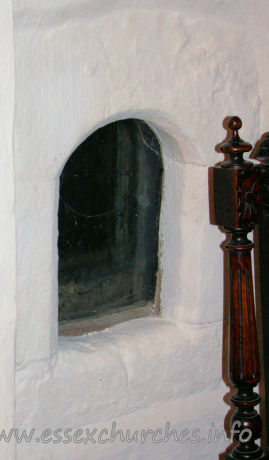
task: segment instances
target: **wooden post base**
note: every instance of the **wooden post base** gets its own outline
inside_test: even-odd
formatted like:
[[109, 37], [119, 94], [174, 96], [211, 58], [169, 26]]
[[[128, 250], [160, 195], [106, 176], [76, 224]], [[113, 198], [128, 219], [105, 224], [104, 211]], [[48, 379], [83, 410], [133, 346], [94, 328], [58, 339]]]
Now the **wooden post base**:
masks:
[[263, 452], [261, 448], [256, 449], [252, 451], [249, 451], [249, 453], [245, 453], [241, 451], [237, 451], [234, 447], [233, 451], [225, 456], [225, 460], [267, 460], [269, 459], [269, 455]]
[[268, 459], [268, 456], [257, 443], [261, 436], [262, 430], [262, 423], [260, 415], [254, 407], [260, 403], [260, 396], [252, 390], [258, 385], [260, 378], [260, 371], [252, 274], [251, 251], [254, 245], [248, 238], [248, 233], [252, 232], [255, 225], [261, 219], [261, 168], [248, 161], [244, 160], [243, 153], [251, 150], [252, 146], [240, 138], [238, 132], [242, 125], [241, 120], [237, 117], [231, 117], [228, 125], [233, 134], [219, 149], [224, 153], [229, 155], [229, 159], [214, 167], [213, 181], [214, 189], [214, 223], [223, 226], [226, 231], [231, 234], [231, 238], [226, 247], [229, 252], [230, 266], [230, 325], [229, 348], [229, 378], [231, 383], [238, 391], [232, 395], [231, 401], [237, 408], [231, 419], [231, 435], [238, 443], [231, 452], [226, 455], [226, 460], [255, 460]]

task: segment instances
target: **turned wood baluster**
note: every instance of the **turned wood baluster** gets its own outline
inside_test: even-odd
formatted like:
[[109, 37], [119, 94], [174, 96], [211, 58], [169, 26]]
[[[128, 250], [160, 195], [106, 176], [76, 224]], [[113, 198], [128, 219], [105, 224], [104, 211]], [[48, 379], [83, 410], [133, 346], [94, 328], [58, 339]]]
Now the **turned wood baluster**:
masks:
[[230, 329], [229, 352], [229, 375], [232, 385], [237, 388], [237, 392], [231, 397], [231, 401], [237, 408], [231, 419], [231, 433], [238, 442], [231, 452], [226, 455], [227, 460], [241, 459], [242, 460], [263, 459], [267, 458], [255, 441], [261, 437], [261, 418], [255, 407], [260, 401], [260, 396], [252, 389], [258, 384], [260, 377], [258, 349], [252, 276], [251, 253], [254, 244], [247, 238], [247, 234], [252, 231], [256, 223], [260, 220], [261, 210], [261, 194], [260, 190], [261, 168], [243, 159], [243, 153], [251, 150], [252, 146], [240, 138], [238, 132], [242, 125], [241, 120], [237, 117], [231, 117], [228, 124], [233, 133], [227, 141], [219, 147], [222, 152], [229, 155], [228, 160], [213, 168], [214, 204], [214, 212], [213, 223], [223, 226], [226, 232], [231, 234], [230, 240], [226, 246], [229, 252], [230, 266]]
[[[230, 278], [231, 282], [230, 293], [231, 297], [230, 302], [230, 357], [229, 369], [230, 381], [238, 390], [231, 398], [232, 403], [238, 408], [231, 420], [231, 427], [239, 431], [234, 438], [239, 439], [240, 433], [244, 434], [244, 442], [241, 441], [233, 451], [232, 455], [227, 456], [228, 459], [241, 458], [247, 459], [251, 458], [264, 458], [260, 447], [255, 444], [255, 440], [261, 437], [261, 419], [254, 407], [261, 401], [259, 395], [252, 390], [257, 385], [260, 379], [259, 363], [256, 326], [253, 294], [252, 277], [251, 257], [250, 253], [253, 245], [247, 238], [247, 232], [233, 231], [231, 240], [227, 245], [230, 255]], [[245, 442], [249, 435], [248, 431], [242, 432], [244, 428], [250, 429], [252, 433], [250, 440]]]
[[[265, 414], [267, 446], [269, 442], [269, 308], [268, 310], [269, 302], [269, 134], [267, 133], [262, 137], [255, 155], [255, 159], [259, 160], [262, 174], [262, 193], [263, 197], [262, 202], [262, 221], [258, 227], [256, 237], [258, 234], [259, 247], [256, 255], [259, 261], [259, 290], [261, 305], [261, 316], [263, 331], [262, 337], [264, 370], [265, 404]], [[267, 452], [269, 452], [269, 447], [267, 447]]]

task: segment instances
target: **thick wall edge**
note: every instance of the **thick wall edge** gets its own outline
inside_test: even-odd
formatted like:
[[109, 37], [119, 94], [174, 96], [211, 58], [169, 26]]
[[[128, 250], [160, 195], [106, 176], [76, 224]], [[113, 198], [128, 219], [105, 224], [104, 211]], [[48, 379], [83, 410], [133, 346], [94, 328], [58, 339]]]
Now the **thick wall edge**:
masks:
[[[0, 130], [1, 134], [0, 151], [0, 181], [1, 185], [0, 202], [0, 235], [1, 240], [0, 251], [0, 275], [1, 295], [0, 322], [1, 326], [0, 343], [1, 352], [0, 357], [0, 389], [1, 395], [0, 430], [5, 429], [7, 434], [15, 423], [15, 386], [14, 382], [15, 364], [15, 343], [16, 309], [15, 295], [16, 289], [16, 253], [14, 202], [14, 167], [13, 144], [14, 102], [14, 55], [13, 34], [12, 1], [6, 0], [0, 2], [0, 104]], [[0, 441], [0, 454], [1, 458], [15, 459], [15, 448], [14, 439], [7, 443]]]
[[[176, 402], [180, 389], [186, 399], [188, 390], [192, 390], [191, 417], [197, 412], [197, 399], [209, 396], [201, 382], [218, 395], [217, 414], [226, 412], [222, 397], [225, 391], [221, 382], [221, 360], [222, 256], [219, 246], [222, 237], [217, 228], [210, 227], [208, 220], [207, 167], [219, 160], [212, 144], [226, 136], [220, 123], [224, 116], [234, 113], [242, 115], [248, 139], [254, 139], [259, 131], [262, 104], [259, 94], [259, 78], [266, 59], [256, 67], [257, 46], [246, 28], [252, 24], [248, 16], [255, 11], [254, 2], [249, 2], [241, 26], [233, 18], [241, 16], [243, 1], [238, 2], [233, 9], [208, 0], [202, 14], [188, 2], [178, 1], [168, 2], [171, 8], [140, 8], [141, 3], [132, 1], [119, 10], [105, 12], [85, 7], [96, 3], [67, 1], [67, 11], [60, 11], [49, 2], [49, 15], [37, 8], [42, 2], [26, 0], [20, 4], [15, 0], [17, 92], [16, 103], [16, 134], [15, 138], [17, 185], [17, 249], [19, 325], [18, 329], [17, 420], [20, 427], [40, 427], [46, 422], [81, 424], [99, 421], [116, 414], [130, 419], [144, 404], [148, 410], [161, 400], [165, 409], [167, 393]], [[162, 258], [162, 294], [163, 318], [142, 320], [118, 326], [105, 333], [80, 340], [57, 340], [57, 288], [55, 280], [57, 265], [57, 178], [63, 165], [76, 146], [96, 128], [121, 117], [138, 117], [148, 122], [156, 129], [165, 150], [165, 200], [162, 209], [163, 225], [160, 236], [164, 242]], [[197, 457], [197, 449], [187, 449], [189, 459]], [[43, 455], [37, 444], [30, 456]], [[209, 453], [221, 451], [216, 443]], [[57, 452], [50, 446], [50, 455], [57, 458]], [[179, 409], [177, 420], [186, 420]], [[82, 456], [88, 457], [88, 451], [82, 449]], [[84, 7], [91, 13], [84, 16]], [[206, 424], [210, 416], [205, 414]]]

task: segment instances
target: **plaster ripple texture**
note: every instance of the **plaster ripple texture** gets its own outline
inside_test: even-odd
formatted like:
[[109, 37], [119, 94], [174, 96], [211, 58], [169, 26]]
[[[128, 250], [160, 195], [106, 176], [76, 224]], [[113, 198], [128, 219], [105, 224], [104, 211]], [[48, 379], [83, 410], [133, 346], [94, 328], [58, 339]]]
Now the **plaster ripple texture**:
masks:
[[[105, 332], [81, 339], [61, 339], [57, 362], [53, 368], [48, 369], [42, 380], [28, 370], [21, 371], [18, 411], [18, 415], [21, 426], [41, 428], [45, 425], [51, 425], [55, 428], [70, 423], [74, 426], [84, 425], [88, 423], [99, 422], [156, 404], [164, 403], [168, 400], [182, 398], [211, 389], [217, 389], [221, 382], [220, 362], [216, 368], [215, 363], [216, 354], [211, 350], [218, 350], [220, 343], [220, 328], [215, 326], [213, 335], [211, 328], [188, 329], [184, 334], [184, 328], [158, 319], [150, 319], [149, 321], [137, 320], [130, 323], [128, 329], [123, 324], [113, 327]], [[31, 405], [26, 412], [24, 407], [29, 397], [31, 401]], [[206, 358], [207, 366], [200, 365]], [[70, 374], [70, 362], [74, 370]], [[75, 393], [79, 399], [79, 405], [77, 398], [74, 398]], [[156, 350], [159, 354], [156, 360]]]
[[[253, 142], [259, 137], [265, 109], [261, 102], [268, 99], [265, 52], [268, 41], [266, 27], [266, 3], [223, 1], [188, 1], [133, 1], [127, 2], [65, 1], [60, 6], [50, 1], [23, 0], [14, 2], [15, 80], [16, 94], [14, 128], [14, 148], [16, 173], [17, 335], [16, 426], [27, 428], [83, 426], [123, 418], [130, 429], [148, 416], [162, 426], [171, 414], [170, 402], [178, 409], [174, 421], [181, 427], [189, 419], [209, 427], [213, 414], [220, 431], [227, 409], [221, 400], [226, 391], [221, 380], [222, 257], [219, 247], [223, 235], [208, 222], [207, 167], [220, 160], [213, 147], [226, 136], [220, 122], [225, 115], [240, 114], [244, 122], [242, 136]], [[81, 339], [57, 339], [57, 232], [58, 178], [63, 166], [72, 152], [91, 132], [111, 121], [129, 117], [141, 118], [151, 125], [161, 141], [165, 173], [161, 222], [162, 318], [147, 318], [116, 326], [107, 331]], [[163, 445], [155, 454], [155, 458], [197, 458], [197, 450], [205, 458], [219, 455], [224, 445], [220, 443], [203, 446], [186, 444], [179, 452], [178, 445]], [[67, 445], [58, 450], [51, 444], [44, 455], [41, 444], [21, 445], [17, 449], [17, 458], [76, 458], [78, 450]], [[154, 458], [149, 449], [142, 445], [136, 450], [118, 445], [113, 446], [114, 458]], [[108, 458], [108, 447], [99, 445], [94, 452], [94, 458]], [[197, 401], [209, 401], [212, 397], [212, 413], [204, 407], [201, 416]], [[88, 446], [80, 446], [79, 458], [88, 458]]]
[[[163, 216], [169, 215], [171, 221], [171, 209], [178, 209], [177, 196], [172, 195], [167, 203], [166, 192], [169, 187], [179, 187], [178, 182], [172, 175], [177, 164], [181, 165], [183, 181], [186, 176], [185, 164], [205, 165], [216, 162], [212, 132], [219, 141], [224, 135], [220, 121], [225, 113], [240, 109], [248, 127], [248, 106], [252, 107], [251, 126], [255, 126], [260, 102], [257, 89], [258, 81], [253, 50], [244, 39], [244, 34], [231, 26], [203, 19], [183, 19], [178, 12], [144, 11], [121, 11], [98, 17], [90, 22], [82, 19], [55, 27], [46, 27], [36, 30], [29, 26], [15, 29], [16, 68], [17, 74], [16, 86], [15, 147], [17, 182], [16, 186], [18, 297], [20, 303], [18, 327], [18, 362], [48, 356], [54, 352], [56, 329], [44, 328], [40, 332], [40, 323], [51, 321], [56, 317], [57, 291], [54, 274], [57, 256], [56, 229], [58, 177], [65, 162], [76, 146], [97, 127], [116, 119], [133, 116], [144, 119], [152, 124], [165, 148], [164, 153], [165, 178]], [[175, 253], [184, 265], [184, 258], [179, 255], [180, 234], [186, 235], [182, 225], [178, 222], [178, 237], [170, 238], [171, 229], [163, 223], [163, 258], [168, 261]], [[174, 283], [170, 294], [162, 283], [163, 296], [172, 304], [178, 306], [178, 293]], [[204, 212], [199, 224], [189, 230], [193, 232], [203, 238], [202, 224], [208, 227], [208, 214]], [[185, 318], [191, 321], [200, 307], [197, 303], [187, 310], [182, 302]], [[194, 211], [193, 221], [199, 208], [194, 206], [192, 197], [185, 193], [184, 199]], [[206, 176], [206, 170], [202, 167], [196, 175], [198, 181]], [[33, 345], [30, 350], [23, 338], [31, 334]], [[207, 203], [206, 185], [204, 181], [201, 201]], [[217, 229], [210, 228], [209, 234], [217, 235]], [[38, 311], [32, 316], [33, 304]], [[176, 275], [168, 276], [172, 283]], [[213, 312], [209, 311], [208, 316], [211, 321]], [[202, 299], [202, 304], [206, 306], [206, 299]], [[163, 277], [167, 280], [165, 267]], [[195, 286], [195, 295], [200, 297]], [[219, 309], [218, 320], [222, 316]], [[28, 280], [32, 280], [30, 289]]]
[[[74, 21], [61, 26], [42, 29], [22, 28], [15, 30], [17, 75], [17, 118], [16, 144], [20, 149], [16, 149], [16, 167], [19, 178], [40, 175], [55, 178], [72, 151], [90, 132], [114, 119], [136, 115], [147, 119], [171, 133], [182, 148], [174, 155], [176, 160], [207, 165], [214, 163], [216, 158], [212, 144], [213, 140], [209, 133], [216, 129], [220, 140], [224, 137], [218, 113], [227, 114], [239, 108], [247, 126], [253, 127], [257, 121], [256, 115], [260, 102], [257, 89], [258, 79], [254, 54], [251, 46], [245, 39], [245, 33], [230, 26], [201, 18], [196, 20], [184, 19], [176, 12], [166, 14], [162, 11], [144, 11], [123, 11], [98, 18], [94, 21]], [[21, 147], [27, 142], [29, 148], [21, 155]], [[247, 112], [251, 103], [252, 113]]]
[[[14, 205], [14, 170], [13, 143], [12, 139], [13, 133], [14, 105], [14, 65], [13, 58], [14, 54], [12, 13], [11, 2], [0, 2], [0, 65], [1, 69], [0, 78], [0, 109], [1, 131], [0, 156], [0, 176], [2, 192], [0, 198], [0, 223], [1, 241], [0, 252], [1, 266], [0, 273], [1, 299], [0, 320], [2, 324], [0, 342], [2, 352], [0, 358], [0, 386], [2, 396], [0, 420], [0, 425], [8, 430], [14, 426], [15, 412], [15, 344], [16, 316], [16, 304], [15, 300], [16, 282], [15, 226]], [[15, 444], [13, 440], [9, 443], [1, 443], [0, 450], [0, 458], [14, 458]]]

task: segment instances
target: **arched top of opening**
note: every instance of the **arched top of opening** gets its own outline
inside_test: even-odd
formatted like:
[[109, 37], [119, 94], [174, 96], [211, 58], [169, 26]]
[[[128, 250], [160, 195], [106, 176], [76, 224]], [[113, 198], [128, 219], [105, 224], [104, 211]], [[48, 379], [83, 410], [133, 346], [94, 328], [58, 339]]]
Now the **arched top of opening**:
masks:
[[[89, 130], [85, 131], [85, 129], [78, 132], [68, 133], [67, 139], [59, 145], [59, 151], [56, 155], [57, 168], [56, 173], [56, 177], [60, 176], [64, 168], [70, 157], [89, 137], [110, 124], [133, 120], [143, 121], [153, 132], [161, 148], [161, 153], [164, 170], [165, 166], [166, 157], [171, 159], [179, 163], [195, 163], [199, 164], [199, 157], [197, 149], [189, 137], [182, 131], [178, 125], [171, 121], [167, 115], [143, 110], [139, 111], [132, 111], [131, 109], [126, 112], [120, 112], [93, 124]], [[71, 153], [67, 154], [68, 149]], [[54, 170], [54, 178], [55, 176], [55, 168]]]
[[138, 308], [155, 302], [158, 270], [158, 243], [162, 180], [162, 163], [160, 146], [156, 136], [145, 122], [135, 119], [127, 119], [108, 124], [91, 135], [76, 149], [67, 161], [60, 177], [60, 190], [58, 220], [59, 234], [58, 240], [59, 260], [59, 321], [66, 321], [97, 317], [132, 308]]

